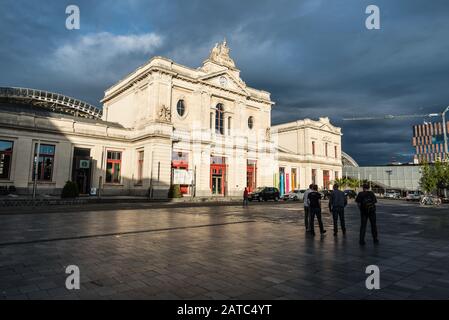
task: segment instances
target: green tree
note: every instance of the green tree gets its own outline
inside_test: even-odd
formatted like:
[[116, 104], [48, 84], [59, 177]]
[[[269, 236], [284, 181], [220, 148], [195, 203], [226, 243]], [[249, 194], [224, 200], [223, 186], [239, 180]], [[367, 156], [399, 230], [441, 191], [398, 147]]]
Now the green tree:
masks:
[[422, 167], [421, 174], [422, 174], [420, 182], [421, 187], [425, 192], [432, 193], [436, 193], [440, 195], [444, 194], [444, 190], [449, 190], [449, 157], [446, 158], [447, 159], [439, 160], [432, 164], [424, 163]]
[[445, 161], [444, 162], [440, 161], [437, 161], [434, 165], [435, 176], [436, 182], [436, 186], [438, 190], [438, 191], [442, 191], [445, 189], [449, 189], [449, 162]]
[[352, 189], [356, 189], [363, 184], [362, 183], [362, 182], [355, 178], [350, 178], [349, 183], [348, 187], [349, 186]]
[[358, 179], [349, 177], [341, 177], [343, 178], [335, 179], [334, 182], [335, 183], [339, 185], [341, 189], [349, 188], [351, 189], [355, 189], [357, 188], [362, 184]]

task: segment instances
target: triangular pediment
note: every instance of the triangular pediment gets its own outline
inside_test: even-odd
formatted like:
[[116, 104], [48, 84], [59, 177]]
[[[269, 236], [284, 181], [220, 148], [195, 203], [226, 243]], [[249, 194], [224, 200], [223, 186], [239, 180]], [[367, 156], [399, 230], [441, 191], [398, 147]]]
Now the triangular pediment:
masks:
[[334, 131], [330, 126], [326, 124], [322, 124], [320, 127], [321, 130], [330, 131]]
[[334, 127], [330, 122], [329, 118], [327, 117], [320, 117], [318, 121], [317, 120], [315, 125], [321, 130], [335, 133], [339, 132], [338, 131], [338, 128]]
[[333, 133], [338, 133], [338, 129], [331, 125], [325, 124], [321, 125], [320, 128], [321, 130]]
[[215, 86], [220, 87], [226, 90], [236, 91], [246, 95], [250, 95], [249, 94], [246, 88], [246, 84], [238, 77], [238, 78], [234, 75], [228, 70], [221, 70], [204, 76], [200, 78], [200, 80]]

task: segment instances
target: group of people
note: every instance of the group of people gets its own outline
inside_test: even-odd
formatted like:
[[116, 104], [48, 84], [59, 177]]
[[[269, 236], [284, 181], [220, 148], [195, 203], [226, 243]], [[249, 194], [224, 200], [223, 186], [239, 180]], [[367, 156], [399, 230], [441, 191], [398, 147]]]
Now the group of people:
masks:
[[[374, 243], [379, 243], [376, 220], [376, 206], [377, 200], [375, 194], [371, 191], [368, 184], [363, 184], [363, 192], [359, 192], [355, 200], [359, 208], [361, 217], [361, 222], [359, 240], [360, 245], [365, 245], [365, 237], [368, 219], [371, 226], [371, 231]], [[311, 184], [304, 194], [304, 221], [307, 232], [314, 236], [315, 234], [315, 216], [317, 219], [321, 235], [326, 233], [323, 223], [321, 213], [321, 201], [323, 197], [318, 191], [318, 186], [315, 184]], [[338, 184], [334, 184], [332, 193], [330, 193], [328, 206], [333, 218], [333, 224], [334, 236], [338, 235], [338, 220], [340, 220], [340, 225], [343, 235], [346, 235], [345, 215], [344, 211], [347, 204], [347, 198], [344, 192], [340, 191]], [[247, 208], [248, 204], [249, 190], [245, 188], [243, 196], [243, 206]]]
[[[360, 211], [361, 218], [361, 222], [359, 240], [360, 245], [365, 245], [365, 236], [368, 219], [370, 221], [372, 237], [375, 244], [379, 242], [378, 237], [376, 219], [376, 207], [377, 199], [373, 192], [369, 190], [369, 185], [363, 185], [363, 191], [359, 192], [355, 200]], [[318, 186], [314, 184], [311, 184], [304, 194], [304, 215], [306, 231], [312, 235], [315, 235], [314, 221], [316, 216], [318, 222], [321, 235], [322, 234], [326, 233], [322, 220], [321, 213], [321, 205], [322, 195], [318, 191]], [[333, 218], [333, 224], [334, 236], [337, 236], [338, 232], [338, 220], [340, 220], [340, 225], [343, 235], [346, 235], [345, 215], [344, 211], [347, 204], [347, 198], [343, 192], [339, 190], [338, 184], [334, 184], [332, 193], [330, 193], [328, 206]]]

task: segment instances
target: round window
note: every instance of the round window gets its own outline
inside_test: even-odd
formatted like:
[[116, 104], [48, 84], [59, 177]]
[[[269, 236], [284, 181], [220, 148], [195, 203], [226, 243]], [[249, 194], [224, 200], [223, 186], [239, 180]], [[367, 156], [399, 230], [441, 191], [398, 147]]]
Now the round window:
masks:
[[185, 112], [185, 104], [184, 100], [179, 100], [177, 104], [177, 111], [180, 117], [184, 116]]
[[248, 127], [249, 129], [253, 129], [254, 124], [254, 120], [252, 116], [251, 115], [248, 119]]

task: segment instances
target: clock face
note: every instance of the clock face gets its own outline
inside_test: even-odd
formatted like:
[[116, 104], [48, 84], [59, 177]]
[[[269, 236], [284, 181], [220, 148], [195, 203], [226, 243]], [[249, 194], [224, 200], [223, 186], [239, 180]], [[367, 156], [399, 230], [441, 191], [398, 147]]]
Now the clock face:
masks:
[[228, 81], [226, 77], [223, 76], [219, 78], [219, 81], [222, 86], [226, 86]]

